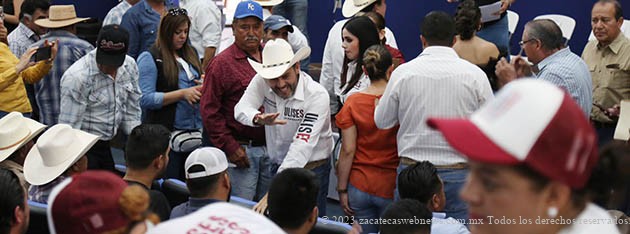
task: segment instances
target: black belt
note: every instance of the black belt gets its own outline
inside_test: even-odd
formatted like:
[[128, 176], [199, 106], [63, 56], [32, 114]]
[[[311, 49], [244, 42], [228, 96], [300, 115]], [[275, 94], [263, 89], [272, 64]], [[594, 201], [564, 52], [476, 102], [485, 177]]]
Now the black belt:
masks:
[[598, 128], [614, 128], [616, 127], [616, 123], [612, 122], [607, 123], [603, 122], [595, 121], [591, 121], [593, 127]]
[[241, 145], [247, 145], [255, 147], [265, 146], [266, 144], [266, 142], [257, 140], [243, 139], [236, 139], [237, 142]]

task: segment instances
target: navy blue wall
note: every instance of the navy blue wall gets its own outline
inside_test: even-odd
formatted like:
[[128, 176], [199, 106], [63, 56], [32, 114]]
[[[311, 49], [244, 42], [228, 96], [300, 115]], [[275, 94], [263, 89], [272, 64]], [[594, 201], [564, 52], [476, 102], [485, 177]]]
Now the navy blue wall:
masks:
[[[591, 31], [590, 20], [590, 14], [592, 6], [595, 0], [517, 0], [510, 9], [520, 14], [520, 20], [511, 43], [513, 52], [519, 50], [517, 43], [521, 38], [524, 24], [539, 15], [552, 13], [570, 16], [576, 20], [576, 28], [569, 44], [570, 49], [580, 55]], [[387, 13], [386, 18], [388, 27], [395, 33], [398, 45], [404, 54], [407, 60], [414, 58], [421, 52], [420, 33], [419, 26], [424, 15], [433, 10], [440, 10], [455, 14], [456, 3], [450, 4], [443, 0], [387, 0]], [[342, 19], [339, 9], [336, 14], [332, 15], [333, 0], [309, 0], [309, 30], [313, 52], [311, 62], [321, 61], [321, 56], [329, 28], [334, 24], [333, 19]], [[630, 0], [620, 0], [624, 9], [626, 19], [630, 18]]]
[[[539, 15], [553, 13], [570, 16], [577, 21], [577, 25], [569, 45], [574, 52], [580, 55], [591, 31], [590, 22], [590, 11], [595, 0], [517, 0], [510, 9], [520, 14], [520, 21], [511, 42], [513, 52], [519, 50], [517, 42], [520, 41], [524, 23]], [[387, 13], [386, 17], [388, 27], [395, 33], [398, 45], [404, 54], [407, 60], [414, 58], [422, 51], [419, 37], [420, 31], [419, 26], [424, 15], [433, 10], [440, 10], [453, 13], [457, 4], [450, 4], [443, 0], [387, 0]], [[329, 30], [336, 20], [343, 19], [340, 9], [333, 13], [334, 0], [309, 0], [309, 34], [312, 50], [311, 62], [320, 62], [325, 41]], [[53, 0], [53, 4], [75, 4], [79, 17], [87, 16], [103, 19], [110, 8], [117, 4], [118, 0]], [[630, 0], [620, 0], [624, 8], [626, 20], [630, 18]]]

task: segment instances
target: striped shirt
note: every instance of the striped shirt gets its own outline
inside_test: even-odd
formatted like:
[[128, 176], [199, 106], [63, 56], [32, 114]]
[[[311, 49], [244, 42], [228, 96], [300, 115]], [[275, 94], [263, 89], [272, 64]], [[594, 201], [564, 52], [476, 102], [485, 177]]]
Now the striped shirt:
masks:
[[571, 50], [567, 47], [556, 52], [548, 57], [547, 57], [537, 64], [538, 71], [537, 77], [550, 82], [561, 88], [565, 89], [583, 110], [587, 118], [589, 117], [592, 107], [592, 81], [590, 72], [585, 62], [578, 56], [570, 51]]
[[128, 55], [122, 66], [118, 68], [115, 79], [108, 75], [101, 72], [96, 63], [96, 49], [92, 51], [72, 65], [64, 74], [61, 80], [61, 113], [59, 117], [59, 122], [68, 124], [75, 128], [100, 136], [100, 140], [110, 140], [115, 136], [119, 128], [123, 130], [125, 134], [130, 134], [132, 129], [140, 124], [141, 109], [139, 105], [141, 92], [138, 83], [138, 69], [135, 61]]
[[122, 1], [110, 10], [106, 16], [103, 21], [103, 26], [111, 24], [120, 24], [122, 20], [122, 17], [126, 11], [132, 7], [133, 6], [126, 1], [128, 0], [122, 0]]
[[464, 162], [466, 160], [448, 144], [440, 133], [428, 127], [425, 120], [429, 117], [455, 118], [469, 116], [484, 103], [493, 98], [491, 87], [485, 73], [478, 67], [460, 58], [451, 47], [432, 46], [427, 48], [416, 58], [400, 66], [394, 71], [383, 95], [375, 111], [375, 123], [379, 129], [388, 129], [400, 124], [397, 139], [399, 156], [408, 158], [418, 161], [429, 161], [436, 165], [447, 165]]
[[40, 37], [24, 24], [20, 23], [16, 29], [9, 34], [7, 38], [9, 43], [9, 47], [12, 52], [16, 57], [20, 58], [25, 51], [38, 41]]
[[40, 122], [46, 125], [51, 126], [58, 123], [60, 100], [60, 81], [64, 73], [74, 62], [78, 60], [90, 51], [95, 48], [87, 42], [79, 38], [75, 35], [69, 32], [62, 30], [54, 30], [45, 35], [42, 39], [33, 45], [39, 47], [44, 43], [44, 40], [52, 41], [59, 40], [58, 51], [51, 70], [45, 77], [35, 84], [35, 90], [37, 103], [40, 110]]

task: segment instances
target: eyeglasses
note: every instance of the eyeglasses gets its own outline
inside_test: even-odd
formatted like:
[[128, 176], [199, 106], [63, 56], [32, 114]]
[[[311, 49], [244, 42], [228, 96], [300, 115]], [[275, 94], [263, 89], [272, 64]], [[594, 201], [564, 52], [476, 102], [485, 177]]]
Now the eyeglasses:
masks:
[[532, 41], [537, 40], [536, 38], [533, 38], [528, 40], [522, 41], [520, 41], [519, 44], [520, 48], [521, 48], [518, 54], [518, 56], [521, 56], [524, 49], [523, 50], [524, 45]]
[[171, 8], [173, 9], [169, 9], [167, 13], [169, 15], [175, 16], [182, 15], [186, 15], [187, 17], [187, 10], [182, 8]]

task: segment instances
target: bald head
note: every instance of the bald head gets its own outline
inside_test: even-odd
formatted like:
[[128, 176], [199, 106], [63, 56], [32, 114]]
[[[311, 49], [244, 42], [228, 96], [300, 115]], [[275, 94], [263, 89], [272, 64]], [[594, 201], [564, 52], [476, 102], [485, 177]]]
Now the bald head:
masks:
[[528, 22], [525, 26], [525, 30], [527, 33], [527, 37], [533, 39], [538, 39], [541, 43], [543, 49], [550, 51], [557, 49], [560, 49], [564, 47], [564, 43], [561, 29], [559, 27], [554, 21], [547, 19], [539, 19]]

